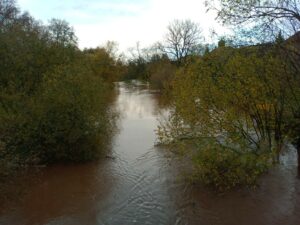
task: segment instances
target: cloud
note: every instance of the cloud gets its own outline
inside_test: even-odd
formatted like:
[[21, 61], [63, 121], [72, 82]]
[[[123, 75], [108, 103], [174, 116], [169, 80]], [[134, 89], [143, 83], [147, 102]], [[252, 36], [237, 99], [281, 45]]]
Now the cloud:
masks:
[[189, 19], [200, 24], [203, 29], [203, 34], [209, 39], [209, 31], [212, 27], [220, 34], [226, 33], [226, 29], [218, 24], [215, 20], [216, 15], [212, 12], [206, 13], [206, 9], [204, 6], [204, 0], [137, 0], [91, 0], [87, 1], [81, 0], [66, 0], [62, 1], [58, 0], [46, 1], [19, 0], [21, 7], [29, 11], [33, 16], [46, 22], [52, 17], [66, 19], [74, 28], [79, 39], [79, 44], [81, 48], [88, 47], [95, 47], [109, 40], [117, 41], [120, 45], [121, 50], [125, 50], [130, 47], [135, 45], [138, 40], [142, 46], [147, 46], [162, 39], [166, 30], [167, 25], [174, 19]]

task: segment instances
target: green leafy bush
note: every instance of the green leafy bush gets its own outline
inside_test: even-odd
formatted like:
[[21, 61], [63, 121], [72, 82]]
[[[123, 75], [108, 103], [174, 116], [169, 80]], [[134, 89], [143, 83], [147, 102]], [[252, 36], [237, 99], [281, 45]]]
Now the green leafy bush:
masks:
[[167, 58], [160, 58], [155, 61], [151, 62], [150, 62], [147, 69], [148, 69], [150, 83], [152, 87], [162, 90], [162, 89], [166, 89], [166, 90], [170, 89], [171, 81], [174, 77], [176, 72], [176, 66], [172, 64], [170, 60]]
[[[19, 95], [15, 100], [16, 107], [10, 109], [6, 114], [1, 116], [2, 121], [1, 126], [2, 140], [7, 150], [13, 152], [26, 161], [30, 161], [36, 163], [50, 163], [62, 161], [84, 161], [93, 159], [98, 157], [101, 152], [100, 149], [103, 149], [111, 128], [111, 120], [108, 108], [108, 91], [106, 85], [98, 78], [74, 66], [60, 67], [48, 74], [41, 84], [40, 88], [35, 95], [30, 97]], [[9, 105], [13, 104], [8, 99]]]
[[216, 144], [208, 145], [200, 149], [198, 153], [194, 159], [196, 171], [195, 174], [195, 179], [200, 181], [206, 185], [211, 186], [215, 188], [220, 191], [231, 189], [240, 186], [254, 186], [256, 183], [258, 177], [266, 171], [270, 165], [270, 158], [268, 154], [256, 155], [252, 153], [244, 153], [232, 151], [232, 150]]
[[[5, 15], [0, 27], [0, 159], [0, 176], [15, 166], [41, 163], [45, 164], [59, 162], [76, 162], [96, 159], [103, 151], [110, 135], [113, 121], [108, 99], [111, 93], [108, 82], [104, 82], [103, 79], [110, 80], [105, 74], [111, 70], [116, 71], [116, 62], [114, 58], [109, 56], [105, 50], [100, 51], [100, 56], [88, 54], [77, 47], [77, 38], [72, 27], [64, 20], [52, 19], [47, 26], [37, 21], [27, 13], [21, 13], [13, 0], [0, 0], [0, 15]], [[97, 57], [94, 61], [92, 56]]]

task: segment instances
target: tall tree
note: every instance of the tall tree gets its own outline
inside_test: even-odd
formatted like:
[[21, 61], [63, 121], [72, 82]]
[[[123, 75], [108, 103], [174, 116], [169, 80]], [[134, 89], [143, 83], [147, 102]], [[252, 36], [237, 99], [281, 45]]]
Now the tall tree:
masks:
[[77, 38], [75, 34], [74, 30], [69, 24], [69, 23], [63, 20], [57, 19], [52, 19], [48, 27], [52, 41], [63, 46], [77, 46]]
[[201, 41], [201, 30], [198, 24], [195, 23], [190, 20], [175, 20], [171, 22], [167, 28], [167, 33], [165, 37], [164, 43], [160, 45], [162, 51], [170, 57], [174, 59], [180, 65], [185, 63], [188, 56], [196, 52], [199, 45]]

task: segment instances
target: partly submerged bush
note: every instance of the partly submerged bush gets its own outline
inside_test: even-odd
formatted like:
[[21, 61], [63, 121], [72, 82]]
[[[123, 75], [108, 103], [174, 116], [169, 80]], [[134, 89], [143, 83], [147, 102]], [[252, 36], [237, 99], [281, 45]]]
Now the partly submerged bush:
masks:
[[111, 92], [103, 80], [112, 81], [110, 70], [119, 71], [118, 62], [103, 50], [98, 58], [96, 49], [89, 54], [85, 51], [80, 51], [77, 45], [77, 38], [72, 27], [64, 20], [52, 19], [47, 26], [37, 21], [27, 13], [22, 13], [15, 4], [15, 0], [0, 0], [0, 15], [6, 15], [0, 21], [0, 139], [0, 176], [2, 177], [9, 172], [10, 168], [20, 165], [35, 163], [50, 163], [70, 161], [84, 161], [97, 158], [103, 150], [111, 129], [111, 116], [108, 98]]
[[194, 159], [195, 170], [195, 179], [200, 181], [204, 184], [215, 188], [220, 191], [226, 190], [241, 186], [255, 186], [259, 176], [266, 172], [270, 164], [270, 158], [269, 154], [263, 154], [257, 155], [253, 153], [249, 152], [236, 152], [231, 149], [215, 144], [207, 145], [200, 149]]
[[6, 99], [6, 103], [10, 106], [8, 111], [2, 111], [1, 120], [1, 138], [6, 150], [12, 152], [17, 157], [21, 157], [25, 162], [42, 163], [47, 163], [73, 161], [84, 161], [94, 159], [98, 157], [107, 142], [111, 127], [111, 121], [107, 98], [108, 92], [106, 87], [100, 78], [93, 76], [79, 68], [73, 66], [69, 67], [59, 68], [45, 77], [47, 77], [42, 83], [39, 90], [32, 96], [25, 96], [17, 95], [12, 104], [11, 99]]

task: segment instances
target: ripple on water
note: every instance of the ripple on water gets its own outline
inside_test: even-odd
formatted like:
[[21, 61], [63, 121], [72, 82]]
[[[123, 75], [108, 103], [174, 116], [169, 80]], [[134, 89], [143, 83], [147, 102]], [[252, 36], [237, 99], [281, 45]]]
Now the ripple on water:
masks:
[[285, 154], [283, 164], [272, 170], [263, 178], [257, 190], [249, 190], [245, 189], [220, 196], [213, 192], [202, 187], [192, 185], [183, 180], [181, 174], [184, 168], [179, 160], [170, 158], [171, 153], [154, 146], [155, 138], [154, 130], [157, 124], [157, 120], [160, 116], [159, 111], [163, 110], [165, 116], [167, 111], [160, 108], [158, 93], [150, 90], [148, 85], [137, 81], [132, 84], [117, 83], [119, 96], [115, 103], [115, 107], [121, 114], [119, 123], [120, 132], [115, 135], [111, 154], [114, 159], [105, 159], [100, 162], [83, 165], [56, 166], [45, 168], [33, 178], [26, 177], [22, 183], [27, 194], [23, 197], [22, 201], [16, 201], [15, 207], [8, 207], [0, 216], [0, 225], [88, 225], [103, 224], [108, 225], [147, 224], [151, 225], [170, 224], [181, 225], [185, 224], [222, 225], [265, 225], [270, 224], [281, 225], [285, 224], [294, 225], [300, 225], [300, 183], [296, 173], [295, 152]]

